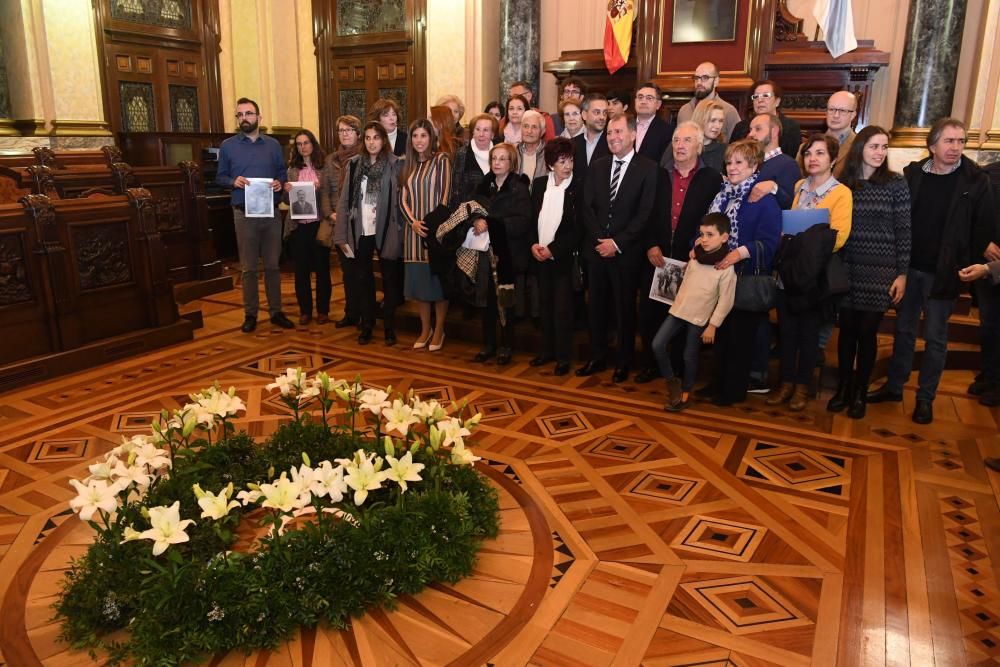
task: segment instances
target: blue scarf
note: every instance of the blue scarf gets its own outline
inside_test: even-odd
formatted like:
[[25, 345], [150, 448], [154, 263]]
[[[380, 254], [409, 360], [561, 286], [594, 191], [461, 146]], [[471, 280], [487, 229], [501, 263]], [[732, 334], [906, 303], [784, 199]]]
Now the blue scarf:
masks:
[[729, 220], [731, 228], [728, 243], [729, 249], [735, 249], [739, 247], [739, 235], [738, 214], [742, 203], [758, 179], [759, 173], [757, 171], [737, 186], [727, 180], [720, 191], [715, 197], [708, 212], [723, 212]]

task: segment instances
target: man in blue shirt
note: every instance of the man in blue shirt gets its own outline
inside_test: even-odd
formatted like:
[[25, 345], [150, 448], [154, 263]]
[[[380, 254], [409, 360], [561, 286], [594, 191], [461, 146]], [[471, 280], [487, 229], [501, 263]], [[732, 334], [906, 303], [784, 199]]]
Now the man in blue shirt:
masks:
[[263, 257], [265, 289], [271, 323], [286, 329], [294, 328], [293, 324], [282, 312], [279, 262], [282, 239], [282, 221], [276, 205], [272, 217], [247, 217], [245, 213], [245, 190], [250, 178], [270, 178], [276, 204], [287, 175], [287, 169], [280, 145], [274, 138], [260, 134], [259, 125], [261, 118], [257, 103], [247, 98], [240, 98], [237, 102], [235, 117], [239, 123], [240, 133], [227, 139], [221, 144], [216, 183], [231, 190], [231, 202], [242, 272], [242, 285], [245, 315], [242, 331], [247, 334], [255, 330], [259, 305], [257, 274], [258, 257]]

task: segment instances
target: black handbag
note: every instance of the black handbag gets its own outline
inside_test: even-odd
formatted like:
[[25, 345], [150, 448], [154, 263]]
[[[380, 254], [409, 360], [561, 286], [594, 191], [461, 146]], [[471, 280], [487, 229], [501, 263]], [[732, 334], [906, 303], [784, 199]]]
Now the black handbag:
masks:
[[747, 274], [741, 273], [737, 278], [734, 307], [740, 310], [752, 312], [767, 312], [774, 306], [777, 287], [777, 281], [773, 274], [760, 274], [763, 252], [763, 243], [756, 240], [754, 247], [756, 251], [754, 259], [755, 267], [753, 273]]
[[839, 252], [833, 253], [826, 267], [825, 275], [827, 296], [832, 297], [847, 293], [850, 289], [850, 276]]

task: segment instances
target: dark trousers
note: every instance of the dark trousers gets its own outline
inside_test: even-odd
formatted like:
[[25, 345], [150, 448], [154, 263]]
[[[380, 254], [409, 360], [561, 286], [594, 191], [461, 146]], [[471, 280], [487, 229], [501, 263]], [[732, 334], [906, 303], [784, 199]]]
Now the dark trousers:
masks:
[[294, 261], [295, 281], [295, 294], [301, 315], [312, 315], [313, 303], [311, 284], [311, 274], [316, 273], [316, 310], [318, 314], [328, 315], [332, 288], [330, 273], [330, 249], [316, 242], [316, 235], [319, 228], [319, 223], [299, 224], [290, 234], [289, 243]]
[[734, 308], [729, 314], [717, 332], [714, 347], [714, 364], [712, 385], [723, 400], [737, 402], [745, 400], [749, 377], [755, 337], [762, 321], [767, 315], [762, 313], [739, 310]]
[[820, 330], [824, 322], [822, 308], [812, 308], [800, 313], [794, 313], [789, 309], [785, 292], [779, 289], [776, 297], [780, 339], [780, 377], [782, 382], [804, 385], [810, 384], [819, 354], [819, 344]]
[[[355, 250], [354, 268], [360, 321], [362, 327], [370, 328], [374, 326], [377, 311], [375, 277], [374, 273], [375, 235], [361, 237]], [[394, 313], [401, 300], [401, 295], [398, 288], [399, 276], [402, 272], [402, 259], [389, 260], [379, 256], [379, 267], [382, 280], [384, 325], [386, 330], [394, 330]]]
[[[483, 348], [494, 352], [498, 347], [498, 338], [497, 333], [499, 321], [499, 310], [496, 293], [496, 284], [493, 278], [493, 271], [487, 271], [488, 281], [486, 293], [486, 306], [482, 310], [482, 324]], [[505, 323], [499, 326], [499, 347], [510, 350], [513, 346], [513, 309], [508, 308], [505, 314]], [[480, 255], [485, 256], [485, 252]]]
[[551, 356], [561, 363], [569, 363], [572, 353], [573, 331], [573, 289], [571, 272], [564, 267], [556, 266], [554, 261], [538, 262], [537, 273], [537, 282], [539, 290], [542, 336], [541, 356]]
[[588, 309], [591, 346], [591, 359], [596, 362], [606, 363], [608, 356], [608, 336], [607, 325], [609, 320], [615, 323], [618, 339], [618, 367], [629, 368], [634, 356], [636, 319], [635, 312], [636, 289], [640, 256], [634, 252], [631, 256], [620, 255], [606, 260], [595, 256], [588, 259], [589, 297]]
[[345, 318], [357, 320], [360, 319], [360, 307], [358, 301], [358, 289], [357, 278], [356, 259], [348, 258], [338, 246], [337, 251], [339, 264], [341, 268], [342, 280], [344, 288], [345, 298]]
[[768, 317], [764, 317], [757, 331], [752, 353], [751, 374], [751, 378], [762, 383], [766, 384], [768, 380], [769, 364], [771, 347], [772, 327]]
[[981, 372], [977, 379], [989, 382], [996, 386], [1000, 387], [1000, 286], [992, 286], [988, 279], [977, 281], [974, 286], [976, 292], [981, 326], [980, 330], [981, 346]]
[[858, 386], [868, 387], [877, 355], [877, 335], [884, 313], [849, 309], [841, 309], [839, 314], [840, 332], [838, 348], [839, 384], [848, 384], [852, 379], [852, 373], [856, 367], [853, 379]]

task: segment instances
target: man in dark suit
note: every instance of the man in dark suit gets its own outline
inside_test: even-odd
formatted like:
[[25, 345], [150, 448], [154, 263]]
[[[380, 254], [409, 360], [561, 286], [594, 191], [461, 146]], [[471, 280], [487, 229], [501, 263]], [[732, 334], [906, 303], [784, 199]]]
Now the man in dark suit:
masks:
[[595, 160], [610, 154], [605, 133], [608, 110], [608, 101], [604, 96], [598, 93], [586, 95], [581, 105], [582, 115], [585, 127], [584, 133], [572, 139], [575, 153], [574, 160], [574, 180], [581, 181], [585, 178], [589, 165]]
[[[704, 144], [703, 130], [695, 123], [688, 121], [679, 124], [672, 137], [670, 171], [660, 167], [655, 211], [647, 227], [643, 249], [646, 256], [639, 285], [640, 307], [640, 335], [642, 339], [641, 369], [636, 378], [636, 383], [644, 383], [661, 376], [652, 349], [652, 340], [669, 312], [669, 306], [647, 297], [656, 267], [665, 266], [665, 258], [687, 262], [691, 248], [699, 233], [699, 225], [722, 185], [720, 174], [712, 168], [705, 166], [700, 157]], [[672, 361], [675, 368], [683, 367], [682, 346], [674, 346]]]
[[292, 203], [292, 215], [315, 215], [315, 210], [311, 202], [307, 201], [305, 190], [301, 189], [297, 191], [297, 200]]
[[589, 315], [591, 346], [591, 360], [575, 372], [579, 376], [588, 376], [606, 369], [608, 350], [608, 320], [615, 321], [619, 350], [617, 366], [612, 379], [615, 383], [627, 380], [635, 345], [635, 306], [637, 279], [643, 257], [645, 229], [655, 205], [658, 167], [655, 162], [634, 152], [635, 120], [632, 116], [614, 115], [607, 124], [607, 140], [611, 155], [594, 160], [589, 168], [583, 197], [584, 255], [587, 265], [590, 293]]
[[[766, 114], [777, 114], [781, 125], [780, 136], [780, 146], [783, 153], [794, 160], [797, 155], [802, 140], [800, 124], [796, 121], [784, 115], [779, 109], [781, 101], [782, 90], [778, 84], [770, 80], [762, 80], [754, 83], [751, 96], [754, 111], [754, 115], [737, 123], [727, 142], [731, 143], [750, 136], [750, 126], [754, 116]], [[844, 152], [842, 159], [847, 156]]]
[[376, 100], [369, 114], [369, 120], [379, 122], [386, 131], [392, 151], [398, 158], [405, 155], [407, 135], [406, 130], [399, 129], [398, 125], [401, 114], [397, 103], [390, 98]]
[[669, 150], [673, 127], [657, 115], [662, 103], [662, 92], [656, 84], [648, 82], [639, 86], [634, 97], [637, 131], [635, 148], [638, 154], [647, 157], [658, 164], [666, 150]]

